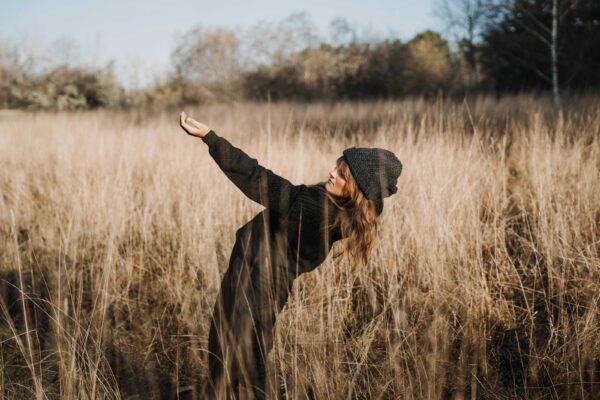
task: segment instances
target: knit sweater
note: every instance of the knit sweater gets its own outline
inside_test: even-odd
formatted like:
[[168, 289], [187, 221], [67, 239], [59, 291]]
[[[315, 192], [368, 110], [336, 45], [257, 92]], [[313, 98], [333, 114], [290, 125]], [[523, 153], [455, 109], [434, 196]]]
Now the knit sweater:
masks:
[[334, 242], [342, 238], [339, 227], [332, 228], [327, 226], [333, 223], [338, 210], [328, 197], [314, 185], [294, 184], [261, 165], [253, 158], [211, 130], [201, 139], [209, 146], [209, 153], [226, 176], [250, 199], [267, 208], [236, 231], [236, 242], [231, 257], [244, 259], [252, 266], [266, 263], [275, 271], [277, 276], [286, 270], [288, 279], [292, 280], [300, 274], [311, 271], [325, 260]]

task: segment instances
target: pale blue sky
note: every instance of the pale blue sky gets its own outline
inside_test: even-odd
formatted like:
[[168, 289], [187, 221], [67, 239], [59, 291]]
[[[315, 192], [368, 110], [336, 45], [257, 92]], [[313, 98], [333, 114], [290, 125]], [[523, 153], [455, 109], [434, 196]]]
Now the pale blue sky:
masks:
[[45, 55], [50, 61], [56, 53], [51, 50], [56, 42], [67, 42], [66, 36], [74, 40], [77, 50], [70, 56], [73, 61], [87, 64], [102, 65], [111, 59], [115, 61], [115, 70], [120, 80], [127, 86], [142, 86], [169, 70], [171, 52], [175, 46], [176, 38], [196, 25], [221, 26], [242, 30], [252, 27], [261, 21], [280, 22], [292, 13], [306, 11], [322, 35], [327, 35], [330, 21], [336, 17], [345, 17], [363, 35], [391, 36], [406, 40], [418, 32], [429, 28], [439, 30], [442, 24], [432, 15], [432, 0], [352, 0], [305, 0], [301, 1], [259, 0], [233, 1], [229, 0], [205, 1], [179, 0], [157, 1], [125, 0], [0, 0], [0, 41], [17, 44], [27, 51]]

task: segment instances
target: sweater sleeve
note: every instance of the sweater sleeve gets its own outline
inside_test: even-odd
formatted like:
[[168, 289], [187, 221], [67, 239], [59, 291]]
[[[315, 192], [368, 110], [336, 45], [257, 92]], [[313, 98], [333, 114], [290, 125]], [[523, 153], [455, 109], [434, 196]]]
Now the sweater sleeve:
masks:
[[300, 190], [301, 185], [294, 185], [286, 179], [265, 168], [258, 163], [256, 159], [250, 157], [240, 149], [234, 146], [228, 141], [211, 130], [201, 139], [209, 146], [209, 153], [223, 172], [247, 197], [273, 211], [280, 213], [285, 213]]

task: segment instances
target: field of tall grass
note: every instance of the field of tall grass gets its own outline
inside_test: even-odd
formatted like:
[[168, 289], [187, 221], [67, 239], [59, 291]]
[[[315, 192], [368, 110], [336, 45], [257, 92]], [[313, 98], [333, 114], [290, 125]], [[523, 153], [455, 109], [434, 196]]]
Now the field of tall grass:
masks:
[[[278, 318], [271, 362], [289, 399], [600, 399], [600, 97], [568, 98], [563, 112], [556, 112], [544, 97], [518, 96], [499, 99], [479, 98], [465, 102], [412, 100], [353, 103], [236, 103], [190, 108], [186, 111], [267, 167], [295, 183], [314, 183], [326, 179], [336, 159], [346, 147], [385, 147], [395, 152], [404, 164], [397, 194], [386, 199], [378, 237], [369, 265], [351, 273], [347, 260], [333, 262], [330, 256], [318, 269], [297, 279], [288, 303]], [[187, 399], [204, 379], [209, 317], [234, 241], [235, 230], [263, 208], [247, 198], [220, 171], [200, 139], [188, 136], [178, 127], [178, 111], [52, 113], [0, 112], [0, 397], [20, 399]]]

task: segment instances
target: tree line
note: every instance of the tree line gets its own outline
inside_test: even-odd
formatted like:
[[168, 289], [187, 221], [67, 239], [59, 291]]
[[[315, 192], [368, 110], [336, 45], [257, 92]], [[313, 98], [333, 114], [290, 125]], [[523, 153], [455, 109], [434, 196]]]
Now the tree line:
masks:
[[197, 26], [180, 37], [172, 53], [172, 72], [146, 89], [125, 90], [118, 83], [111, 65], [101, 68], [74, 67], [66, 64], [42, 73], [29, 73], [18, 53], [5, 46], [0, 48], [0, 108], [40, 108], [45, 109], [116, 108], [146, 105], [171, 106], [235, 99], [265, 100], [270, 99], [317, 100], [455, 96], [463, 96], [467, 93], [487, 93], [500, 94], [531, 91], [552, 93], [556, 106], [560, 107], [562, 91], [592, 91], [600, 88], [600, 0], [435, 0], [435, 12], [444, 26], [443, 34], [428, 29], [405, 42], [396, 38], [364, 37], [342, 17], [331, 21], [328, 37], [319, 37], [309, 15], [305, 13], [293, 14], [281, 22], [262, 22], [244, 33], [220, 27]]

